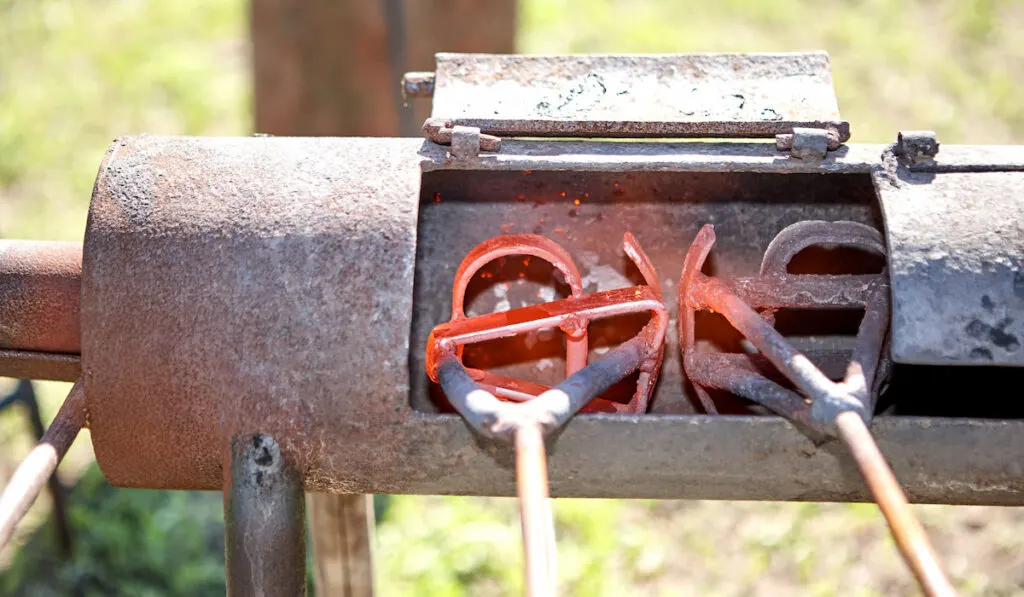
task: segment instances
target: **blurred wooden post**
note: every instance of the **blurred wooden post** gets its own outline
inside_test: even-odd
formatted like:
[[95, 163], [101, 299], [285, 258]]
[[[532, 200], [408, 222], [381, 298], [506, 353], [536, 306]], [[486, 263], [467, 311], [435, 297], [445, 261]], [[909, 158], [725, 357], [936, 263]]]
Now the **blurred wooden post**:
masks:
[[[400, 80], [405, 71], [433, 71], [435, 52], [466, 52], [509, 53], [514, 51], [516, 0], [252, 0], [252, 26], [256, 132], [277, 135], [327, 136], [372, 136], [419, 135], [418, 127], [427, 116], [429, 101], [410, 102], [415, 130], [400, 131]], [[402, 32], [388, 25], [396, 21], [405, 24]], [[390, 55], [400, 49], [400, 56]]]
[[[419, 136], [418, 128], [429, 113], [429, 100], [410, 101], [409, 112], [402, 112], [399, 83], [405, 71], [433, 70], [435, 52], [513, 53], [514, 49], [516, 0], [251, 0], [251, 25], [255, 95], [255, 132], [275, 135], [318, 136]], [[324, 596], [367, 597], [373, 594], [372, 575], [373, 506], [371, 496], [331, 495], [309, 495], [309, 514], [318, 594]]]

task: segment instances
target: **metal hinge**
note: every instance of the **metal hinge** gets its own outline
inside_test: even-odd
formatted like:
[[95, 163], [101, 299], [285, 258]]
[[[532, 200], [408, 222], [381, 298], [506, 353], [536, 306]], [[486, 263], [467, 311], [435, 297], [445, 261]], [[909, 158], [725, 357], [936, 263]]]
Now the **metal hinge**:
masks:
[[822, 52], [777, 54], [724, 54], [621, 56], [594, 55], [533, 56], [465, 54], [437, 54], [435, 72], [408, 73], [401, 81], [404, 97], [433, 97], [432, 116], [423, 127], [425, 136], [434, 142], [453, 145], [452, 156], [471, 159], [483, 151], [497, 151], [502, 137], [705, 139], [710, 138], [752, 139], [774, 137], [779, 148], [801, 159], [820, 159], [850, 138], [849, 124], [840, 119], [827, 55]]
[[804, 160], [817, 160], [824, 159], [829, 151], [836, 151], [841, 145], [840, 136], [837, 130], [828, 128], [795, 127], [792, 133], [785, 133], [776, 135], [776, 146], [779, 151], [789, 151], [793, 157]]
[[425, 137], [438, 144], [451, 146], [450, 155], [457, 159], [465, 159], [477, 157], [481, 151], [496, 152], [500, 150], [501, 139], [496, 136], [482, 133], [478, 127], [454, 125], [451, 120], [436, 118], [428, 118], [422, 127]]

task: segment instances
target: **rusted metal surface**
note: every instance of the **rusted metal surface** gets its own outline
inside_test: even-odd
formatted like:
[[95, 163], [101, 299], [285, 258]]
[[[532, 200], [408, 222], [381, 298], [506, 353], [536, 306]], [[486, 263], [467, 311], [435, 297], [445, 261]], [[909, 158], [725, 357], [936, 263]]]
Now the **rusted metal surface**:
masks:
[[[86, 365], [92, 359], [97, 393], [88, 397], [97, 456], [112, 483], [133, 486], [219, 489], [228, 431], [240, 423], [268, 423], [283, 431], [284, 448], [297, 450], [309, 491], [515, 495], [511, 448], [481, 441], [457, 415], [434, 414], [422, 357], [430, 329], [449, 318], [455, 266], [474, 245], [508, 228], [550, 235], [579, 258], [586, 293], [634, 284], [638, 275], [608, 239], [634, 229], [658, 272], [679, 268], [680, 240], [696, 233], [699, 222], [714, 221], [726, 247], [713, 258], [714, 273], [728, 278], [752, 276], [775, 231], [802, 219], [854, 220], [880, 227], [869, 171], [882, 149], [855, 145], [815, 165], [780, 157], [770, 144], [703, 144], [689, 151], [677, 144], [508, 142], [501, 155], [457, 164], [447, 161], [444, 149], [421, 140], [311, 139], [143, 139], [121, 140], [101, 171], [86, 248], [83, 336]], [[804, 500], [870, 500], [853, 466], [832, 444], [816, 446], [790, 424], [773, 417], [695, 416], [684, 387], [674, 326], [651, 409], [660, 415], [581, 415], [559, 433], [549, 460], [552, 496]], [[912, 501], [1011, 505], [1024, 502], [1024, 474], [1011, 454], [1024, 453], [1024, 422], [1010, 420], [941, 418], [925, 408], [912, 417], [877, 417], [872, 430]], [[1010, 377], [968, 376], [970, 384], [898, 366], [893, 379], [943, 403], [964, 394], [1000, 397]], [[983, 157], [1008, 168], [1017, 162], [1013, 151], [944, 146], [935, 163], [950, 167], [975, 167]], [[537, 300], [532, 274], [509, 285], [508, 301]], [[469, 289], [466, 314], [490, 311], [499, 298]], [[631, 337], [638, 329], [622, 326], [607, 338]], [[507, 377], [530, 377], [514, 369], [490, 369]], [[667, 290], [678, 282], [673, 273], [659, 280]], [[564, 373], [557, 365], [539, 373]]]
[[225, 456], [225, 468], [229, 471], [224, 488], [225, 548], [228, 596], [244, 596], [289, 597], [306, 595], [306, 550], [303, 481], [301, 472], [282, 450], [280, 444], [262, 433], [234, 437]]
[[931, 168], [920, 171], [901, 165], [892, 155], [872, 174], [885, 215], [893, 298], [892, 357], [899, 363], [1024, 366], [1024, 201], [1019, 200], [1024, 172], [969, 172], [970, 163], [945, 164], [950, 148], [944, 147]]
[[[588, 327], [593, 320], [639, 313], [651, 313], [651, 320], [638, 334], [646, 346], [646, 355], [638, 365], [641, 370], [636, 389], [629, 403], [624, 405], [606, 400], [596, 400], [595, 411], [645, 413], [661, 367], [664, 338], [668, 323], [667, 311], [661, 301], [661, 287], [652, 265], [630, 233], [625, 234], [623, 249], [641, 272], [647, 285], [584, 295], [579, 271], [566, 251], [549, 239], [535, 235], [512, 235], [492, 238], [473, 249], [461, 263], [453, 284], [452, 319], [433, 329], [427, 343], [426, 369], [432, 380], [437, 383], [439, 362], [448, 357], [459, 358], [465, 345], [559, 327], [566, 336], [565, 377], [569, 377], [586, 367], [588, 351]], [[534, 256], [549, 262], [562, 273], [572, 292], [568, 299], [469, 318], [464, 313], [465, 292], [475, 274], [489, 262], [511, 255]], [[469, 375], [478, 381], [491, 381], [484, 388], [500, 397], [521, 402], [541, 395], [549, 389], [545, 386], [493, 376], [474, 370]], [[585, 407], [596, 396], [590, 396], [581, 407]]]
[[500, 136], [623, 137], [774, 137], [798, 127], [832, 129], [841, 143], [850, 138], [849, 124], [840, 120], [827, 53], [788, 54], [728, 54], [600, 56], [549, 56], [438, 54], [432, 116]]
[[[140, 137], [117, 140], [107, 153], [95, 189], [85, 241], [83, 299], [83, 363], [93, 442], [99, 464], [110, 481], [122, 485], [172, 488], [221, 486], [223, 458], [230, 436], [248, 433], [270, 434], [304, 474], [308, 491], [364, 490], [379, 473], [395, 469], [412, 439], [402, 433], [382, 442], [379, 429], [403, 424], [408, 384], [407, 368], [418, 178], [417, 140], [256, 138], [216, 139]], [[354, 446], [376, 445], [366, 456], [350, 458]]]
[[12, 536], [17, 525], [25, 515], [47, 481], [52, 475], [82, 428], [86, 425], [86, 413], [83, 384], [76, 382], [51, 424], [38, 444], [20, 464], [0, 495], [0, 549], [6, 546]]
[[80, 345], [79, 302], [81, 278], [82, 247], [80, 243], [0, 240], [0, 349], [33, 352], [78, 354]]
[[80, 377], [81, 373], [80, 355], [74, 354], [45, 353], [25, 351], [0, 350], [0, 376], [23, 379], [63, 381], [75, 381]]
[[430, 118], [426, 120], [422, 129], [427, 138], [439, 144], [452, 145], [451, 154], [456, 157], [463, 159], [477, 157], [480, 151], [496, 152], [500, 150], [502, 140], [494, 135], [482, 134], [478, 128], [456, 125], [451, 120]]

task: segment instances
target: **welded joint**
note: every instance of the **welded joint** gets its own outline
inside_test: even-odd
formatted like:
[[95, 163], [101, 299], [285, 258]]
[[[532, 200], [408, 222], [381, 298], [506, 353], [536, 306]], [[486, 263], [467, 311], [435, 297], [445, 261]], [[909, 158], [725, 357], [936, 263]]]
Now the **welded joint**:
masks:
[[[623, 250], [641, 273], [646, 285], [584, 295], [580, 274], [568, 253], [556, 243], [544, 237], [529, 234], [500, 236], [484, 241], [467, 254], [457, 270], [453, 284], [451, 320], [434, 328], [429, 337], [426, 354], [426, 369], [431, 381], [438, 382], [438, 367], [442, 359], [453, 357], [459, 361], [463, 345], [523, 334], [544, 329], [559, 328], [566, 334], [566, 378], [586, 367], [588, 350], [587, 327], [591, 321], [633, 313], [648, 312], [652, 317], [636, 337], [644, 344], [645, 353], [633, 398], [625, 405], [600, 398], [601, 388], [587, 398], [586, 409], [601, 412], [645, 413], [662, 363], [664, 338], [668, 322], [668, 312], [662, 300], [662, 290], [652, 264], [632, 234], [626, 232], [623, 238]], [[465, 293], [472, 278], [487, 263], [509, 255], [527, 255], [545, 260], [561, 272], [571, 292], [566, 299], [468, 318], [464, 310]], [[482, 389], [504, 400], [520, 402], [533, 400], [550, 390], [545, 386], [474, 369], [470, 373], [473, 382]]]
[[[869, 424], [874, 406], [873, 394], [883, 356], [885, 334], [888, 323], [888, 287], [882, 276], [874, 277], [862, 298], [865, 314], [857, 334], [857, 343], [842, 382], [833, 382], [806, 356], [792, 347], [754, 307], [765, 308], [763, 300], [750, 305], [719, 279], [703, 275], [700, 270], [715, 241], [713, 226], [707, 225], [700, 230], [686, 256], [679, 287], [680, 343], [686, 370], [708, 411], [713, 412], [713, 405], [703, 393], [702, 385], [727, 390], [757, 402], [783, 416], [828, 435], [836, 435], [835, 421], [840, 413], [854, 411]], [[718, 367], [710, 372], [695, 352], [693, 312], [706, 309], [721, 313], [781, 373], [791, 381], [806, 398], [802, 398], [769, 380], [737, 366]], [[762, 277], [785, 270], [791, 258], [805, 248], [821, 244], [857, 247], [880, 254], [886, 251], [880, 235], [875, 229], [851, 222], [811, 222], [796, 223], [779, 233], [766, 251], [761, 270]], [[820, 277], [818, 283], [834, 289], [833, 281], [843, 276]], [[824, 300], [821, 307], [834, 303]], [[752, 279], [747, 282], [753, 284], [760, 279]]]
[[501, 139], [495, 136], [481, 133], [480, 128], [456, 125], [450, 120], [430, 118], [425, 121], [422, 129], [426, 138], [438, 144], [451, 146], [450, 157], [457, 159], [471, 159], [477, 157], [481, 151], [496, 152], [500, 150]]
[[789, 151], [793, 157], [804, 160], [819, 160], [824, 159], [829, 151], [836, 151], [841, 145], [840, 136], [837, 130], [828, 128], [795, 127], [792, 133], [787, 133], [776, 135], [776, 146], [779, 151]]
[[849, 411], [857, 413], [868, 425], [871, 420], [871, 415], [862, 401], [842, 389], [843, 384], [837, 384], [837, 389], [818, 396], [811, 402], [810, 411], [810, 417], [816, 423], [815, 430], [826, 433], [831, 436], [836, 436], [837, 432], [836, 425], [836, 420], [841, 413]]
[[485, 437], [511, 443], [520, 429], [533, 426], [539, 427], [546, 436], [564, 425], [589, 402], [616, 383], [641, 368], [654, 351], [641, 334], [610, 351], [600, 359], [573, 374], [556, 386], [525, 402], [511, 402], [503, 401], [476, 383], [455, 354], [454, 345], [441, 347], [445, 352], [437, 364], [438, 382], [452, 405], [472, 428]]
[[920, 130], [916, 131], [899, 131], [893, 153], [910, 165], [917, 165], [932, 162], [939, 151], [939, 145], [935, 131]]

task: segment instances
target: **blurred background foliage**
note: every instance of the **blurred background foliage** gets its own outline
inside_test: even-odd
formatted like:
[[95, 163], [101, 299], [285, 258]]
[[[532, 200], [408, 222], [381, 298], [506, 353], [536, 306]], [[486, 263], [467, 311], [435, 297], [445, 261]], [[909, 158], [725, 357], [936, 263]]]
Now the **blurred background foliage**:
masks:
[[[102, 153], [116, 135], [131, 134], [243, 135], [252, 132], [247, 2], [235, 0], [0, 0], [0, 238], [81, 239], [92, 182]], [[898, 129], [933, 128], [945, 143], [1024, 143], [1024, 2], [1005, 0], [720, 0], [713, 2], [678, 2], [671, 0], [520, 0], [519, 49], [524, 52], [648, 52], [829, 50], [840, 106], [857, 142], [892, 142]], [[908, 595], [916, 591], [872, 505], [560, 500], [556, 504], [561, 578], [566, 595]], [[60, 470], [65, 480], [77, 482], [70, 496], [70, 517], [76, 541], [75, 558], [64, 562], [56, 553], [46, 518], [48, 499], [40, 499], [18, 547], [0, 555], [0, 595], [223, 595], [221, 494], [111, 489], [93, 463], [86, 433]], [[517, 595], [521, 591], [519, 538], [514, 500], [404, 496], [378, 502], [377, 580], [380, 595]], [[1024, 512], [1010, 509], [930, 506], [918, 509], [955, 581], [965, 594], [1024, 595]], [[0, 412], [0, 478], [7, 478], [32, 443], [21, 411]], [[40, 383], [44, 415], [51, 418], [68, 386]]]

